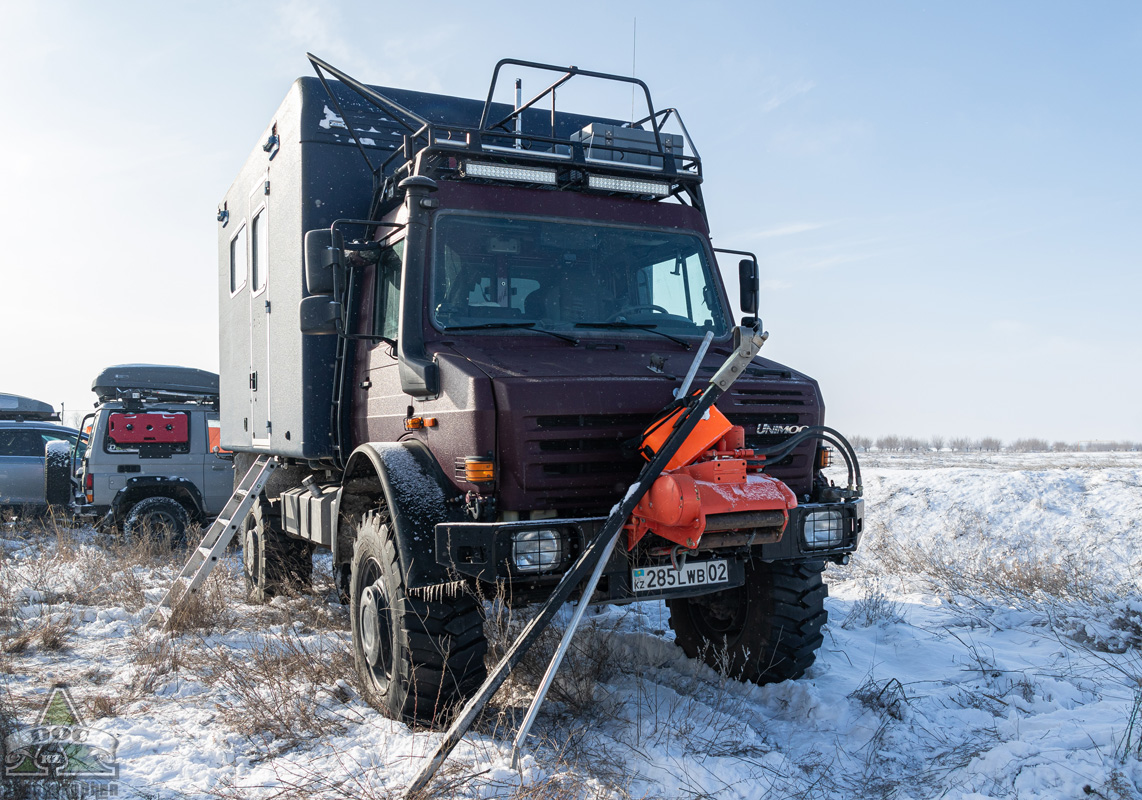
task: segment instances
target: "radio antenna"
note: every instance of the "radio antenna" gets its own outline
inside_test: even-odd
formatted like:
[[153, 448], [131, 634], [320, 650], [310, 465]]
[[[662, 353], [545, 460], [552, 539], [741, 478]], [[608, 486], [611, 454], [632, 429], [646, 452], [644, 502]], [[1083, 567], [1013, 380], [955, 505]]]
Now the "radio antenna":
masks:
[[[637, 61], [637, 16], [633, 20], [632, 45], [632, 66], [631, 77], [636, 77], [637, 73], [636, 69]], [[633, 126], [635, 118], [636, 86], [632, 84], [632, 98], [631, 121]]]

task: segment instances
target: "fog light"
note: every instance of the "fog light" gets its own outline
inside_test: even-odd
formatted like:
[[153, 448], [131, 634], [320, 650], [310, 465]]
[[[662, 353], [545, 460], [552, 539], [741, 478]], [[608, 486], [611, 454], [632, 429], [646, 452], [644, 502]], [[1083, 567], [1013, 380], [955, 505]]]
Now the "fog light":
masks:
[[555, 529], [518, 530], [512, 534], [512, 559], [516, 570], [520, 572], [539, 572], [550, 571], [563, 565], [567, 549], [564, 537], [560, 531]]
[[843, 543], [844, 534], [843, 529], [843, 517], [842, 512], [833, 510], [812, 512], [805, 516], [802, 535], [802, 542], [805, 550], [820, 550], [840, 547]]

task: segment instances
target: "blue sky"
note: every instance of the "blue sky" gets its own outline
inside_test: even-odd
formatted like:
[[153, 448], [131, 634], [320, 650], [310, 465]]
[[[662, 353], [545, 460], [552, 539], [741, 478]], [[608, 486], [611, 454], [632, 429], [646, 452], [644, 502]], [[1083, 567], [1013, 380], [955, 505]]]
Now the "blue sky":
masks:
[[650, 84], [657, 107], [678, 106], [702, 156], [715, 244], [756, 251], [762, 261], [766, 353], [819, 379], [832, 425], [850, 433], [1142, 440], [1142, 5], [1131, 2], [907, 2], [472, 4], [444, 1], [419, 6], [402, 3], [243, 3], [234, 7], [135, 3], [0, 4], [0, 53], [6, 77], [0, 86], [0, 231], [5, 242], [0, 327], [5, 390], [75, 407], [91, 405], [90, 380], [107, 364], [135, 361], [217, 368], [215, 207], [294, 78], [309, 73], [306, 49], [370, 83], [482, 97], [496, 59], [509, 56], [630, 74], [636, 18], [635, 71]]

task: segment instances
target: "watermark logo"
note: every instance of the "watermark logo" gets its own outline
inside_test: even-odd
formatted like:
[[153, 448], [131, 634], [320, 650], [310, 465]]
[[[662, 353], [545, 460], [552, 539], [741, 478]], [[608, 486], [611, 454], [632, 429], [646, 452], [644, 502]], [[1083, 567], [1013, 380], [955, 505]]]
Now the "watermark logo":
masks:
[[6, 782], [24, 782], [29, 797], [102, 798], [118, 796], [118, 764], [116, 760], [117, 738], [99, 729], [85, 726], [65, 685], [56, 685], [52, 690], [34, 725], [22, 728], [5, 738], [4, 775]]

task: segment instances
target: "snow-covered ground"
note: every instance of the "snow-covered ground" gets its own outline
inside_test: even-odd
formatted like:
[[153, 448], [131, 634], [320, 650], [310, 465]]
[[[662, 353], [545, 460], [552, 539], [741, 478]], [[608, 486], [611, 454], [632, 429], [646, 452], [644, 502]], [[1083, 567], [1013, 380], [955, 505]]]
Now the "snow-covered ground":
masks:
[[[455, 752], [433, 785], [431, 797], [908, 798], [1122, 798], [1142, 796], [1142, 597], [1137, 576], [1142, 556], [1142, 454], [868, 455], [863, 462], [868, 514], [866, 538], [849, 567], [828, 569], [830, 621], [816, 665], [799, 681], [760, 687], [727, 680], [677, 649], [660, 603], [593, 611], [537, 724], [520, 775], [509, 767], [511, 738], [538, 664], [516, 681]], [[256, 607], [240, 603], [240, 569], [236, 556], [210, 580], [205, 599], [175, 635], [142, 628], [173, 574], [171, 559], [115, 545], [90, 531], [42, 531], [10, 526], [4, 530], [0, 596], [0, 722], [31, 724], [54, 682], [68, 684], [89, 725], [118, 737], [119, 794], [155, 797], [398, 797], [441, 735], [382, 719], [353, 690], [346, 613], [334, 600], [325, 562], [316, 592]]]

